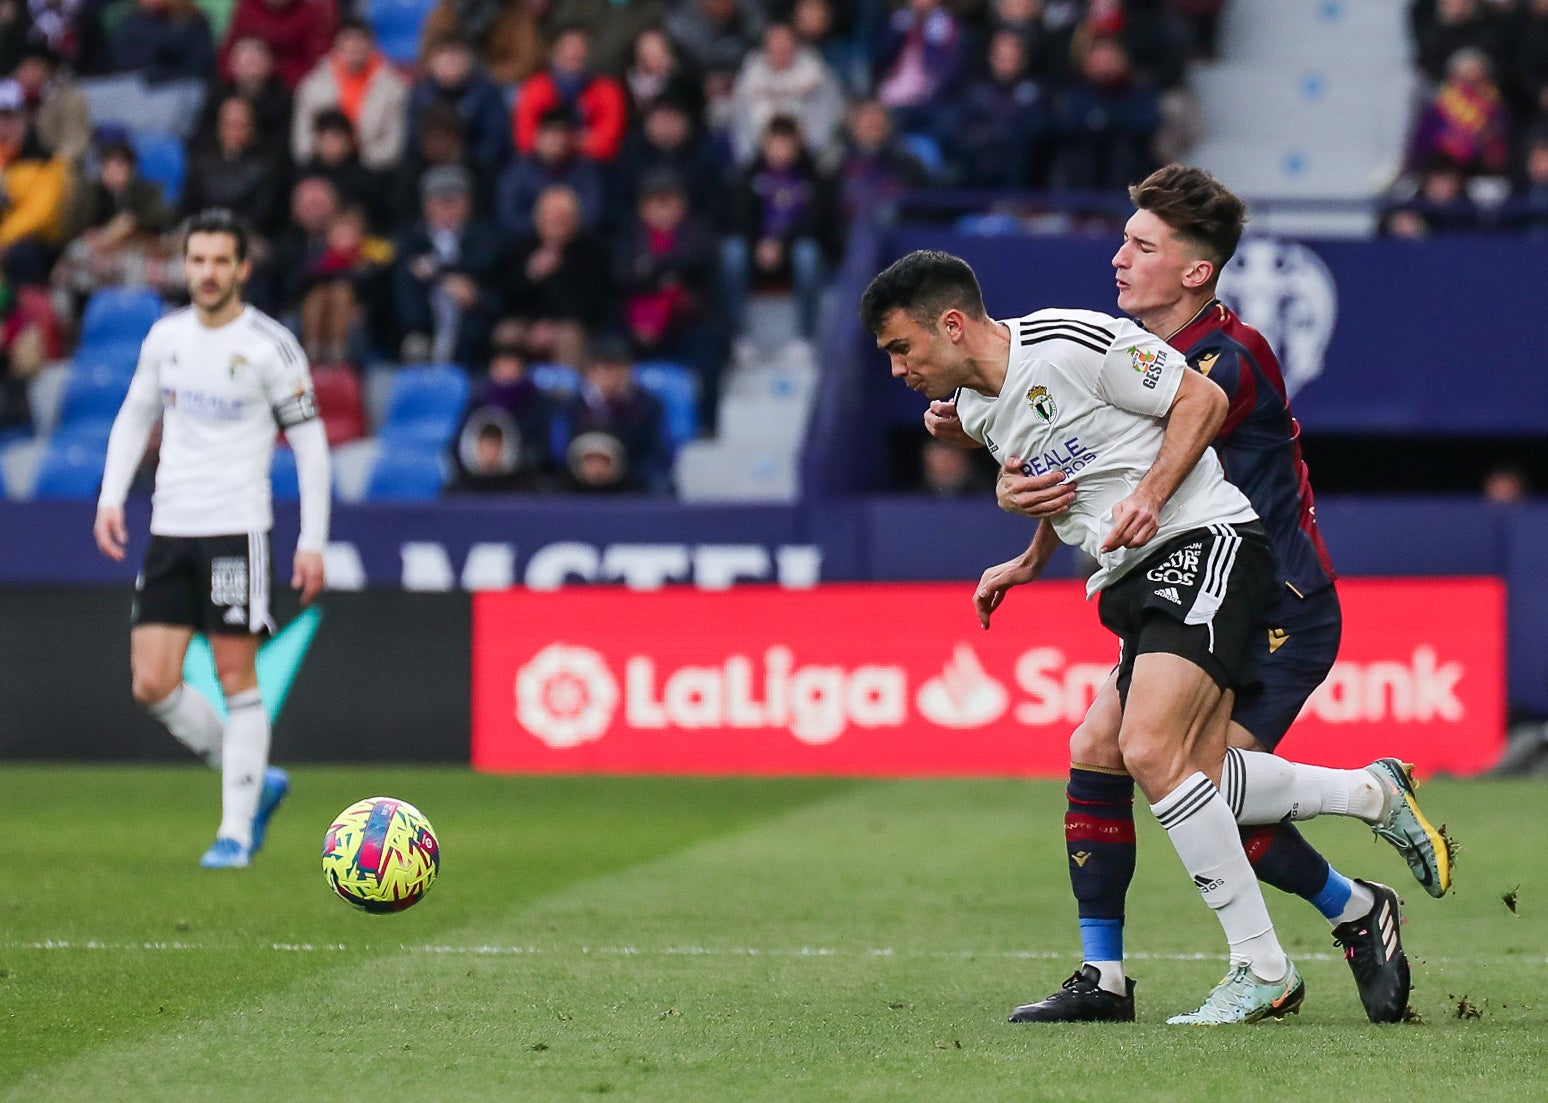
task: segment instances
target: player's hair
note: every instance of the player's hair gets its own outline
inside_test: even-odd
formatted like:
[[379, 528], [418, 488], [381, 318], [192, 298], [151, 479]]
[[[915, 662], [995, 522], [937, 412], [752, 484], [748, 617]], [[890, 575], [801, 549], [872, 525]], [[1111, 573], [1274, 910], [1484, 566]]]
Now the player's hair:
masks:
[[859, 308], [862, 321], [871, 333], [878, 334], [891, 312], [899, 309], [933, 333], [940, 316], [945, 310], [954, 308], [975, 319], [986, 319], [981, 289], [972, 268], [959, 257], [937, 250], [917, 250], [896, 261], [874, 278], [864, 293]]
[[188, 217], [182, 228], [183, 253], [186, 257], [188, 242], [191, 236], [198, 233], [226, 234], [233, 239], [236, 249], [236, 258], [239, 263], [247, 259], [250, 235], [245, 225], [231, 210], [224, 208], [208, 208]]
[[1182, 239], [1203, 251], [1214, 264], [1217, 277], [1221, 267], [1234, 255], [1247, 220], [1246, 204], [1205, 170], [1173, 163], [1156, 170], [1140, 183], [1129, 188], [1129, 196], [1136, 208], [1150, 212], [1162, 220]]

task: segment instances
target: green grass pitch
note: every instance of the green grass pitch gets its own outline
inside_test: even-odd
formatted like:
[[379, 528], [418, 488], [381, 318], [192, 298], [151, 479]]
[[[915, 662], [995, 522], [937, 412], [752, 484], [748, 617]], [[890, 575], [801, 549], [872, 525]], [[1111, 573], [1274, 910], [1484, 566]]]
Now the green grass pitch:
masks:
[[[1320, 821], [1305, 830], [1345, 872], [1389, 881], [1405, 895], [1418, 1022], [1378, 1029], [1367, 1023], [1325, 923], [1302, 902], [1268, 892], [1283, 938], [1308, 980], [1301, 1016], [1246, 1028], [1167, 1028], [1164, 1017], [1196, 1005], [1223, 971], [1223, 940], [1161, 832], [1140, 808], [1140, 871], [1130, 898], [1129, 942], [1142, 1022], [1128, 1026], [1027, 1027], [1004, 1022], [1012, 1005], [1048, 994], [1079, 957], [1061, 839], [1062, 788], [1057, 782], [496, 778], [450, 769], [302, 768], [253, 869], [211, 873], [195, 867], [213, 829], [219, 786], [213, 774], [190, 768], [0, 767], [0, 1101], [568, 1100], [755, 1101], [830, 1100], [1459, 1101], [1548, 1099], [1548, 866], [1541, 784], [1438, 780], [1420, 791], [1427, 813], [1449, 825], [1462, 844], [1454, 895], [1436, 902], [1413, 885], [1399, 857], [1355, 821]], [[321, 838], [332, 815], [356, 799], [384, 793], [412, 801], [434, 822], [444, 851], [440, 879], [422, 905], [400, 915], [365, 916], [332, 897], [319, 870]]]

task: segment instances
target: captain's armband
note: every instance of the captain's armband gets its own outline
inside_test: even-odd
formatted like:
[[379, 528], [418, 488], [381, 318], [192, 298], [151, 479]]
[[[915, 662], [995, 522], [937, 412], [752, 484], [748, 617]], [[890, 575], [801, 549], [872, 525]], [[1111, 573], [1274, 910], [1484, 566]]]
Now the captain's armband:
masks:
[[285, 399], [274, 407], [275, 418], [281, 428], [287, 429], [318, 417], [319, 413], [314, 393], [309, 390], [304, 390]]

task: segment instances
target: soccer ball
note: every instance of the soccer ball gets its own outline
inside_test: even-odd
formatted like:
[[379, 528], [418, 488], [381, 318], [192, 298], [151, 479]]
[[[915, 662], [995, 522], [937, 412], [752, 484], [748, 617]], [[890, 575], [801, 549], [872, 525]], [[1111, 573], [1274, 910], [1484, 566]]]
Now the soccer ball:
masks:
[[403, 911], [420, 900], [431, 886], [439, 870], [439, 845], [432, 826], [412, 804], [391, 797], [374, 797], [357, 802], [340, 813], [328, 829], [323, 844], [322, 867], [329, 886], [345, 901], [372, 913]]

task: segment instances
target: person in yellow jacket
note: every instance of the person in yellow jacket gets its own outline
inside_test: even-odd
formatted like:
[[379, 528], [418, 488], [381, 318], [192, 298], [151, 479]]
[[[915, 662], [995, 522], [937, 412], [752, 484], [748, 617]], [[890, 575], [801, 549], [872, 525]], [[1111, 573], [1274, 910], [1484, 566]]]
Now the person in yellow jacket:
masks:
[[22, 87], [13, 79], [0, 81], [0, 193], [0, 260], [7, 275], [17, 284], [46, 284], [51, 264], [62, 242], [66, 209], [72, 178], [68, 160], [47, 155], [27, 118]]

